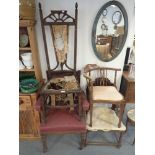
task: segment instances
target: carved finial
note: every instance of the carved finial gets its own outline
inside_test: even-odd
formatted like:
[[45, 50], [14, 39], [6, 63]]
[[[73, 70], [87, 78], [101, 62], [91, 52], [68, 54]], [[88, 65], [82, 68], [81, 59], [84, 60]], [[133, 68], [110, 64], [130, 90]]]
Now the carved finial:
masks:
[[41, 3], [39, 1], [39, 9], [41, 9]]
[[76, 2], [75, 7], [77, 10], [78, 6], [78, 3]]

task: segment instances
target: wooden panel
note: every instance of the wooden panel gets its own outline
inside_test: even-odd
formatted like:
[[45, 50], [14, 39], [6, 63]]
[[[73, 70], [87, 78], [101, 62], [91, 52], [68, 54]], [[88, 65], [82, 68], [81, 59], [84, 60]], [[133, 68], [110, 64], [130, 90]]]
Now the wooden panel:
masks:
[[128, 82], [128, 91], [134, 91], [135, 83]]
[[31, 100], [30, 96], [19, 96], [19, 101], [20, 107], [27, 105], [27, 106], [31, 106]]
[[26, 109], [25, 111], [23, 110], [19, 112], [19, 134], [21, 135], [23, 134], [28, 136], [29, 138], [31, 134], [31, 137], [36, 137], [38, 135], [39, 137], [39, 132], [37, 127], [36, 125], [36, 121], [35, 117], [36, 113], [34, 112], [32, 108], [28, 109], [30, 110]]
[[134, 80], [129, 78], [127, 73], [125, 72], [124, 71], [121, 82], [120, 91], [123, 95], [125, 99], [126, 103], [135, 103], [135, 81]]
[[126, 102], [130, 103], [134, 103], [135, 101], [135, 83], [129, 83], [128, 81], [126, 93], [125, 96], [125, 98]]
[[35, 139], [40, 137], [39, 129], [40, 123], [39, 113], [34, 109], [34, 105], [36, 101], [36, 94], [32, 94], [28, 95], [23, 95], [19, 96], [19, 101], [23, 103], [20, 103], [19, 108], [19, 129], [20, 139]]
[[127, 95], [125, 97], [126, 102], [129, 103], [134, 103], [135, 101], [135, 96], [133, 92], [127, 92]]

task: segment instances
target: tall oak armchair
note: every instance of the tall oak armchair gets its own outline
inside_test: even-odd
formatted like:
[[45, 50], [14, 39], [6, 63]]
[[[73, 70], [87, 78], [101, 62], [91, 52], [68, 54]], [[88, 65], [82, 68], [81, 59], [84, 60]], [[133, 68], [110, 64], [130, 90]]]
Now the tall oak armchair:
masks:
[[[46, 140], [48, 134], [66, 134], [73, 133], [81, 135], [81, 143], [80, 148], [82, 148], [85, 140], [86, 129], [86, 125], [83, 116], [85, 116], [84, 112], [89, 108], [89, 104], [85, 98], [83, 93], [80, 87], [80, 77], [81, 71], [76, 69], [77, 53], [77, 30], [78, 8], [78, 3], [75, 4], [75, 17], [68, 14], [67, 10], [51, 10], [48, 15], [44, 17], [41, 5], [39, 2], [39, 9], [42, 32], [43, 42], [45, 52], [45, 56], [47, 65], [47, 81], [42, 88], [39, 95], [40, 96], [37, 101], [36, 106], [41, 115], [41, 119], [40, 132], [43, 144], [43, 151], [46, 152], [47, 150], [47, 144]], [[48, 41], [50, 36], [52, 41]]]

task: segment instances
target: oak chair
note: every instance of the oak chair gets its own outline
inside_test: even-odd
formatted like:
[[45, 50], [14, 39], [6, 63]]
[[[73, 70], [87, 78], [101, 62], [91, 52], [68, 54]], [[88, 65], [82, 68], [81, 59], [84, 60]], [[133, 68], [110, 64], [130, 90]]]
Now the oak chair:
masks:
[[[77, 45], [77, 26], [78, 6], [76, 2], [75, 7], [75, 18], [68, 14], [66, 10], [51, 10], [50, 14], [43, 18], [43, 13], [40, 2], [39, 4], [39, 8], [41, 24], [43, 40], [45, 52], [47, 67], [47, 81], [42, 88], [40, 92], [39, 97], [37, 101], [36, 106], [41, 115], [41, 119], [40, 132], [43, 144], [43, 152], [47, 152], [47, 135], [52, 134], [68, 134], [72, 133], [81, 135], [81, 143], [80, 148], [82, 149], [84, 143], [84, 139], [86, 132], [86, 125], [83, 116], [85, 116], [84, 112], [89, 108], [88, 102], [84, 99], [84, 95], [80, 87], [80, 71], [76, 69]], [[69, 42], [71, 34], [70, 29], [71, 27], [74, 28], [73, 34], [74, 38], [72, 43]], [[74, 47], [72, 51], [68, 52], [70, 44]], [[72, 52], [72, 58], [69, 62], [68, 57]], [[52, 42], [47, 41], [51, 35]], [[50, 51], [48, 47], [52, 45], [53, 49]], [[53, 54], [56, 57], [49, 57]], [[47, 27], [51, 31], [47, 32]], [[51, 65], [55, 62], [54, 67]], [[52, 63], [49, 62], [52, 58]]]
[[[86, 79], [88, 88], [88, 96], [90, 103], [90, 110], [87, 115], [87, 130], [88, 132], [93, 131], [103, 131], [105, 132], [110, 131], [119, 132], [120, 134], [119, 138], [117, 138], [117, 143], [111, 143], [116, 146], [120, 146], [121, 144], [122, 133], [126, 130], [126, 128], [122, 122], [123, 112], [124, 114], [125, 103], [124, 98], [119, 92], [116, 87], [117, 73], [120, 69], [104, 67], [97, 66], [96, 64], [89, 64], [85, 66], [83, 75]], [[106, 144], [102, 142], [96, 142], [90, 141], [90, 142], [86, 140], [85, 145], [88, 144]], [[113, 105], [111, 106], [113, 107], [109, 108], [109, 104]], [[106, 107], [101, 105], [106, 104]], [[108, 145], [112, 145], [109, 142]], [[117, 112], [116, 110], [115, 112], [116, 108], [117, 106]]]

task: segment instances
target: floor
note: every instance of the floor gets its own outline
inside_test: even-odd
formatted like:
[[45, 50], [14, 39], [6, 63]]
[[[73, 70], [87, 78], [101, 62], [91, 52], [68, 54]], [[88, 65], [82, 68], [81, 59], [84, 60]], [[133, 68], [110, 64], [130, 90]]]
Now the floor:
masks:
[[[111, 146], [104, 146], [88, 145], [82, 150], [80, 150], [78, 149], [80, 140], [80, 136], [78, 135], [53, 135], [48, 137], [48, 152], [46, 153], [42, 153], [42, 145], [40, 141], [20, 141], [19, 146], [19, 155], [66, 155], [113, 155], [134, 155], [135, 153], [135, 145], [132, 145], [133, 140], [134, 136], [134, 127], [133, 127], [129, 125], [128, 130], [123, 136], [122, 141], [122, 146], [119, 148], [118, 148]], [[93, 133], [89, 134], [89, 139], [96, 138], [102, 138], [105, 140], [110, 140], [114, 138], [114, 135], [111, 133], [103, 133], [97, 132], [99, 133]], [[130, 105], [126, 107], [126, 112], [129, 108], [130, 109], [134, 106], [132, 105]], [[125, 123], [125, 119], [124, 117], [124, 121]]]

